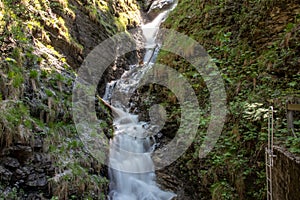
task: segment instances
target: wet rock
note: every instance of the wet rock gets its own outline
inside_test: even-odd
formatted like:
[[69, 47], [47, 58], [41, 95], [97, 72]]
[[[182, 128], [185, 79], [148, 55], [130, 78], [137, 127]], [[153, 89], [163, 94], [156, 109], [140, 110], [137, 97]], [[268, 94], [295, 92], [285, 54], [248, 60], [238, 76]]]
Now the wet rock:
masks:
[[22, 172], [26, 174], [27, 176], [28, 174], [29, 176], [30, 172], [31, 174], [34, 168], [31, 166], [25, 166], [21, 168]]
[[46, 176], [43, 172], [43, 174], [38, 174], [34, 173], [36, 174], [30, 174], [27, 179], [26, 184], [27, 186], [34, 187], [42, 187], [47, 185], [47, 181]]
[[170, 4], [171, 6], [174, 2], [174, 0], [155, 0], [157, 1], [153, 1], [149, 10], [151, 12], [153, 10], [163, 10], [168, 9], [165, 7], [170, 7]]
[[23, 174], [23, 171], [21, 169], [17, 169], [16, 172], [16, 174], [20, 174], [19, 175]]
[[154, 19], [157, 15], [163, 11], [167, 10], [168, 9], [173, 5], [174, 1], [175, 0], [155, 0], [157, 1], [153, 1], [150, 7], [148, 13], [148, 17], [149, 15], [150, 20]]
[[[42, 153], [34, 151], [34, 149], [29, 146], [23, 145], [18, 145], [11, 147], [7, 148], [5, 152], [1, 152], [2, 159], [0, 161], [0, 182], [6, 184], [10, 186], [9, 188], [14, 188], [21, 189], [25, 191], [33, 191], [31, 192], [26, 192], [26, 195], [34, 194], [37, 189], [44, 192], [44, 194], [48, 194], [47, 187], [48, 182], [47, 180], [47, 176], [51, 177], [54, 173], [54, 168], [51, 163], [49, 155]], [[44, 199], [42, 198], [29, 198], [24, 196], [24, 199]], [[34, 145], [38, 145], [37, 146], [41, 145], [42, 141], [40, 141]], [[19, 159], [23, 159], [22, 163]]]
[[42, 153], [36, 153], [34, 154], [33, 163], [43, 163], [43, 165], [50, 164], [51, 162], [49, 155]]
[[15, 172], [15, 176], [16, 180], [20, 180], [26, 178], [26, 174], [23, 170], [19, 169], [18, 168]]
[[22, 163], [24, 163], [27, 159], [31, 157], [33, 152], [32, 153], [32, 148], [30, 146], [22, 145], [17, 145], [9, 148], [10, 154], [12, 157], [16, 158]]
[[7, 157], [3, 159], [3, 165], [10, 168], [18, 168], [20, 165], [19, 161], [15, 158], [9, 157]]
[[5, 181], [10, 181], [13, 174], [13, 173], [9, 171], [9, 170], [4, 167], [0, 165], [0, 180]]
[[26, 199], [27, 200], [45, 200], [46, 198], [42, 195], [44, 194], [32, 193], [31, 194], [30, 193]]
[[43, 142], [41, 138], [39, 137], [38, 137], [34, 139], [34, 150], [41, 150], [43, 147]]
[[25, 181], [22, 179], [19, 180], [14, 183], [14, 186], [17, 188], [21, 187], [19, 186], [22, 185]]
[[34, 162], [38, 163], [41, 162], [42, 162], [43, 158], [44, 157], [40, 154], [35, 154], [34, 158]]
[[169, 173], [171, 172], [167, 170], [169, 169], [164, 169], [156, 172], [157, 174], [157, 183], [165, 190], [170, 190], [174, 192], [177, 196], [171, 200], [187, 200], [194, 199], [185, 191], [184, 190], [184, 186], [183, 186], [185, 183], [178, 179], [175, 174], [177, 173]]

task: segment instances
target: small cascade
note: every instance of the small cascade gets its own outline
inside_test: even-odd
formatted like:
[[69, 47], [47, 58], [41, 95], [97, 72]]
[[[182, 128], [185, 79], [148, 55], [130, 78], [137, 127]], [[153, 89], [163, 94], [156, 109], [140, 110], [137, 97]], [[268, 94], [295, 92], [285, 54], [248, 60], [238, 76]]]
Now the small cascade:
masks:
[[130, 106], [126, 105], [128, 101], [127, 96], [133, 92], [136, 88], [143, 76], [154, 63], [159, 50], [159, 45], [154, 42], [158, 31], [159, 26], [170, 10], [166, 10], [161, 13], [151, 22], [142, 27], [144, 37], [146, 41], [144, 46], [147, 50], [144, 59], [144, 63], [142, 66], [136, 65], [130, 66], [130, 70], [124, 73], [120, 79], [107, 85], [105, 94], [103, 97], [105, 104], [110, 107], [113, 112], [114, 120], [114, 136], [110, 143], [109, 167], [110, 185], [109, 200], [170, 200], [176, 196], [174, 193], [161, 190], [155, 182], [154, 164], [151, 158], [151, 154], [155, 148], [156, 143], [151, 130], [156, 130], [145, 122], [138, 121], [138, 116], [129, 113]]
[[111, 95], [115, 86], [116, 82], [117, 81], [112, 81], [109, 83], [107, 83], [105, 91], [106, 91], [104, 97], [103, 95], [103, 100], [105, 101], [109, 101], [111, 99]]
[[166, 192], [161, 190], [157, 185], [155, 181], [154, 165], [151, 158], [151, 153], [155, 143], [147, 133], [147, 124], [143, 122], [139, 122], [137, 117], [138, 116], [123, 112], [117, 112], [124, 114], [117, 117], [114, 119], [115, 131], [114, 137], [110, 143], [110, 168], [109, 173], [111, 181], [110, 190], [111, 188], [109, 196], [111, 200], [171, 200], [175, 195], [171, 192]]

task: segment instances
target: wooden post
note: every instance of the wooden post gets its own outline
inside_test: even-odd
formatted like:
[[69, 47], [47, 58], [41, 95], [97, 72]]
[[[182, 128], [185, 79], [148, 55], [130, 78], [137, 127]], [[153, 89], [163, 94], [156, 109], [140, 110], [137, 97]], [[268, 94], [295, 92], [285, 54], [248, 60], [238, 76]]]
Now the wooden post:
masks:
[[296, 137], [294, 130], [293, 117], [293, 112], [298, 111], [300, 111], [300, 104], [289, 104], [287, 101], [287, 127], [290, 132], [290, 129], [295, 137]]

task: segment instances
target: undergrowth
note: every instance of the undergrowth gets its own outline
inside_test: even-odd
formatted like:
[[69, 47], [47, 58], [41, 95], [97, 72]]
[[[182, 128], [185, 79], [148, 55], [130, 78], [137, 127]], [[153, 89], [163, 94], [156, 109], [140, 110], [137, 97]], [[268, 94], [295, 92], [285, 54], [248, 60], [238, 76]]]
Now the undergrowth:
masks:
[[[5, 0], [0, 2], [0, 47], [1, 51], [0, 72], [0, 149], [9, 148], [15, 144], [32, 145], [32, 139], [36, 136], [43, 138], [43, 151], [50, 155], [55, 171], [55, 177], [48, 177], [48, 189], [55, 199], [105, 199], [109, 181], [104, 177], [107, 173], [104, 167], [93, 158], [85, 149], [77, 134], [72, 118], [71, 108], [72, 100], [72, 87], [76, 74], [76, 70], [79, 66], [85, 53], [90, 51], [78, 37], [77, 29], [75, 30], [74, 26], [78, 19], [82, 17], [86, 18], [91, 25], [96, 25], [100, 28], [103, 38], [96, 38], [100, 41], [120, 31], [124, 31], [139, 24], [138, 7], [134, 0], [121, 0], [114, 2], [102, 0], [93, 1], [89, 0], [80, 1], [74, 0], [57, 0], [53, 1], [45, 0]], [[13, 187], [13, 182], [1, 180], [0, 189], [0, 199], [22, 199], [26, 193], [22, 188]], [[104, 129], [108, 127], [107, 123], [101, 125]]]
[[[229, 111], [222, 134], [212, 152], [205, 159], [198, 159], [199, 151], [209, 120], [202, 119], [200, 125], [197, 136], [193, 144], [176, 164], [180, 171], [181, 176], [190, 181], [192, 186], [187, 189], [189, 193], [194, 193], [195, 198], [204, 199], [266, 199], [265, 182], [264, 150], [267, 140], [267, 115], [269, 106], [273, 106], [275, 110], [275, 129], [277, 145], [286, 143], [292, 152], [299, 153], [299, 137], [295, 138], [288, 132], [286, 124], [286, 101], [294, 102], [300, 95], [299, 49], [300, 45], [300, 7], [292, 1], [220, 1], [207, 1], [199, 0], [191, 2], [183, 0], [179, 2], [176, 8], [164, 23], [164, 27], [176, 30], [194, 39], [206, 49], [213, 61], [217, 66], [223, 78], [227, 94], [227, 106]], [[209, 112], [209, 95], [205, 83], [195, 68], [177, 55], [162, 51], [158, 57], [159, 62], [174, 68], [187, 77], [196, 93], [201, 107]], [[299, 123], [296, 119], [295, 126]]]

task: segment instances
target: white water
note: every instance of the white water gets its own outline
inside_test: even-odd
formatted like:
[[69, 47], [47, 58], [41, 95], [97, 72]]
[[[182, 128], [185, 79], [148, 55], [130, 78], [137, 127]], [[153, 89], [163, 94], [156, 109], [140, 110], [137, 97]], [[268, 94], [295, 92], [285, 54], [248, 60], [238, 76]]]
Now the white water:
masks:
[[109, 195], [111, 200], [167, 200], [171, 199], [175, 196], [174, 193], [162, 191], [156, 184], [155, 179], [154, 166], [151, 157], [151, 153], [153, 150], [153, 146], [154, 142], [151, 136], [147, 136], [146, 132], [147, 123], [139, 122], [136, 115], [132, 115], [123, 111], [119, 110], [114, 122], [115, 128], [115, 134], [113, 139], [110, 144], [110, 170], [109, 170], [111, 182]]
[[128, 101], [125, 99], [127, 94], [133, 92], [146, 71], [149, 69], [154, 62], [158, 50], [155, 40], [158, 29], [161, 23], [167, 15], [168, 11], [164, 11], [155, 18], [151, 23], [147, 24], [142, 27], [144, 36], [146, 41], [145, 46], [147, 49], [144, 59], [144, 66], [131, 66], [130, 70], [124, 73], [120, 80], [108, 84], [106, 88], [106, 93], [103, 98], [105, 101], [111, 101], [114, 118], [114, 124], [115, 130], [113, 139], [111, 139], [110, 144], [109, 167], [110, 185], [109, 200], [170, 200], [176, 196], [174, 193], [161, 190], [155, 182], [154, 164], [151, 158], [151, 154], [155, 148], [155, 140], [151, 131], [150, 125], [144, 122], [138, 121], [138, 116], [128, 113], [129, 107], [123, 103]]

